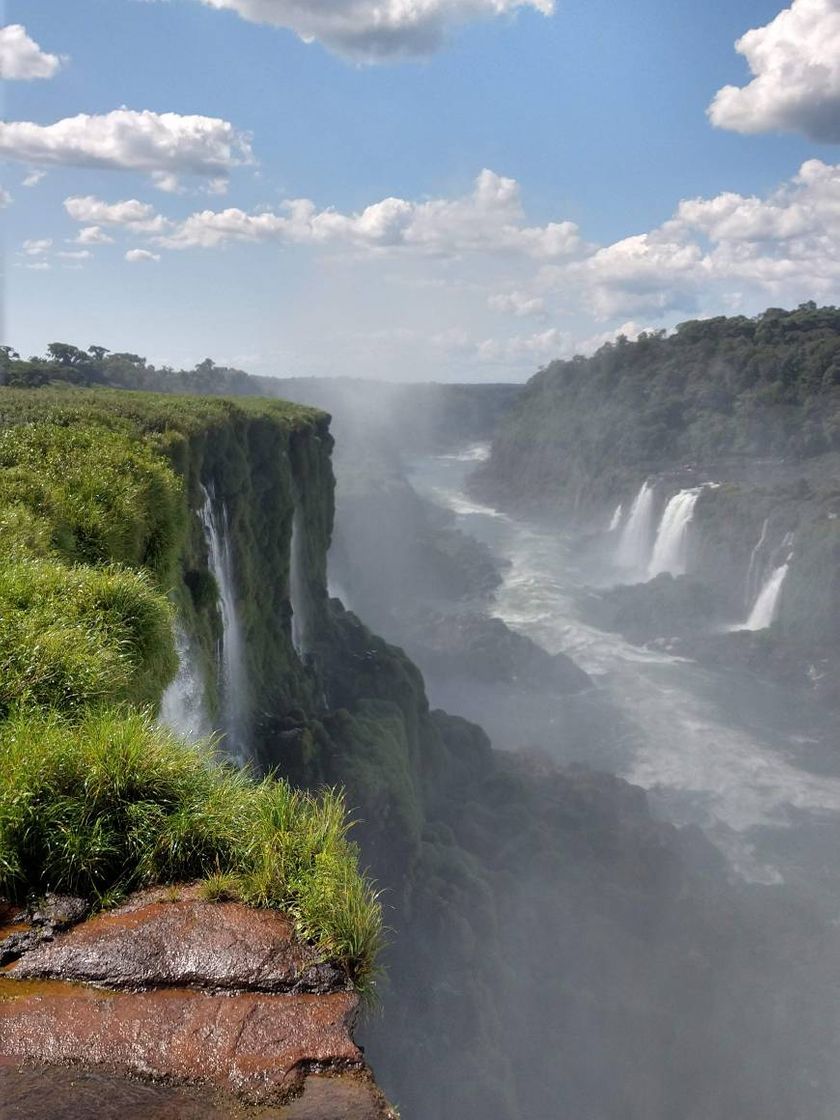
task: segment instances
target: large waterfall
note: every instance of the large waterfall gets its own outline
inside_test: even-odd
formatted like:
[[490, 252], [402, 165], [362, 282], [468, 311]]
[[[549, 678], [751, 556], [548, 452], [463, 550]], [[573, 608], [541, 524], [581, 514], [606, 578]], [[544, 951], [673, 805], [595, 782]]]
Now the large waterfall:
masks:
[[161, 701], [159, 717], [163, 724], [190, 741], [196, 741], [208, 735], [211, 729], [206, 707], [205, 687], [198, 666], [198, 660], [187, 633], [181, 625], [176, 623], [174, 632], [175, 644], [179, 665], [177, 674], [165, 691]]
[[660, 523], [647, 575], [652, 578], [662, 573], [669, 573], [674, 576], [686, 574], [688, 556], [688, 531], [702, 487], [681, 491], [671, 498], [666, 507]]
[[300, 515], [297, 508], [294, 512], [290, 552], [289, 596], [292, 613], [291, 624], [292, 641], [295, 649], [301, 658], [307, 651], [308, 624], [307, 595], [305, 573], [305, 538]]
[[648, 563], [653, 527], [654, 499], [654, 489], [651, 480], [646, 480], [637, 495], [629, 512], [619, 543], [616, 559], [617, 565], [632, 572], [644, 572]]
[[775, 619], [777, 613], [782, 587], [790, 567], [790, 558], [785, 563], [775, 568], [765, 582], [757, 598], [744, 629], [756, 631], [770, 627]]
[[247, 731], [248, 693], [244, 659], [244, 644], [236, 600], [227, 506], [222, 503], [216, 506], [211, 490], [202, 488], [204, 499], [199, 515], [203, 528], [208, 551], [208, 563], [219, 590], [219, 607], [223, 630], [222, 634], [220, 664], [220, 681], [222, 724], [226, 736], [225, 747], [230, 753], [242, 759], [247, 756]]
[[746, 580], [745, 594], [747, 607], [755, 603], [760, 590], [760, 574], [762, 566], [762, 555], [768, 538], [769, 518], [765, 518], [759, 538], [751, 553]]

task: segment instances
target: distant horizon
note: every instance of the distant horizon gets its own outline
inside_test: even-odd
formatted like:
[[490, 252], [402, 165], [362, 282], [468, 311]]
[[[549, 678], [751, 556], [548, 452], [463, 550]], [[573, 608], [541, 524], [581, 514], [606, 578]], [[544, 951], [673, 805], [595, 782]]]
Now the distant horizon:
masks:
[[32, 353], [56, 337], [87, 337], [191, 366], [209, 352], [222, 364], [272, 376], [363, 376], [395, 381], [521, 382], [551, 359], [592, 352], [618, 334], [673, 327], [679, 320], [840, 298], [840, 11], [832, 0], [737, 0], [715, 11], [677, 0], [640, 0], [630, 12], [600, 0], [432, 0], [421, 9], [393, 2], [384, 21], [374, 0], [304, 6], [284, 0], [75, 0], [10, 0], [0, 42], [8, 121], [0, 127], [8, 270], [4, 306], [8, 336]]

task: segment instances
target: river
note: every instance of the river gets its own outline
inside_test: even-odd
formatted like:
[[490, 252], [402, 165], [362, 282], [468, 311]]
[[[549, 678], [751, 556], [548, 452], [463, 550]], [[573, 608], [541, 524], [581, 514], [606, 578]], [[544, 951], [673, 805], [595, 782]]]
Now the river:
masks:
[[[640, 647], [582, 621], [579, 603], [598, 581], [589, 565], [582, 565], [574, 536], [557, 528], [521, 521], [469, 497], [466, 477], [488, 450], [479, 444], [458, 453], [417, 458], [408, 464], [410, 482], [421, 495], [454, 514], [457, 527], [487, 544], [505, 566], [490, 612], [552, 653], [565, 652], [594, 679], [596, 688], [578, 697], [541, 697], [511, 713], [522, 726], [533, 716], [541, 731], [540, 746], [564, 764], [578, 762], [609, 770], [648, 790], [653, 810], [680, 825], [698, 824], [726, 855], [734, 874], [756, 882], [809, 884], [836, 898], [840, 883], [834, 857], [840, 843], [840, 760], [837, 722], [830, 716], [743, 673], [719, 672], [658, 650]], [[480, 722], [489, 697], [461, 697], [443, 682], [430, 682], [431, 701]]]

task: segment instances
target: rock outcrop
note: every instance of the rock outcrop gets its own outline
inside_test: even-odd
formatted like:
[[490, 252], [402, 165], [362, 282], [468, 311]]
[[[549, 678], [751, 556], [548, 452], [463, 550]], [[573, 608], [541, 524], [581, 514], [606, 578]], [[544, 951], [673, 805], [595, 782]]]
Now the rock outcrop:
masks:
[[[53, 1120], [63, 1117], [158, 1116], [233, 1116], [246, 1105], [257, 1109], [256, 1115], [294, 1120], [385, 1120], [391, 1115], [352, 1036], [360, 1000], [343, 971], [297, 940], [287, 919], [279, 913], [252, 909], [234, 901], [204, 902], [196, 886], [143, 891], [117, 909], [98, 914], [65, 930], [39, 928], [21, 914], [1, 946], [20, 955], [0, 973], [0, 1116]], [[20, 939], [27, 926], [34, 935], [29, 942]]]

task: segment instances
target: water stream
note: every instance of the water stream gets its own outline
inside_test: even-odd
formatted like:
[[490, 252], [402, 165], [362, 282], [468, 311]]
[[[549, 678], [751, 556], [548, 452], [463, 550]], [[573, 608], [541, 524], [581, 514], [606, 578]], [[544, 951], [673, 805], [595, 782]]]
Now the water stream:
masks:
[[[836, 726], [813, 725], [784, 698], [745, 674], [717, 671], [667, 653], [637, 646], [581, 621], [578, 604], [592, 578], [591, 570], [578, 568], [574, 538], [562, 531], [517, 521], [503, 512], [473, 501], [464, 490], [470, 461], [453, 456], [420, 459], [411, 464], [411, 482], [423, 495], [452, 511], [460, 528], [488, 544], [507, 565], [491, 611], [550, 652], [568, 653], [597, 683], [596, 700], [587, 703], [609, 709], [617, 716], [608, 733], [609, 749], [605, 751], [603, 725], [599, 724], [598, 739], [562, 736], [547, 745], [561, 762], [579, 761], [610, 769], [649, 790], [655, 808], [678, 824], [699, 824], [725, 852], [736, 872], [755, 881], [776, 882], [783, 877], [818, 878], [825, 872], [826, 853], [840, 843], [840, 770], [836, 758]], [[646, 482], [636, 499], [622, 535], [621, 550], [627, 561], [643, 568], [642, 543], [652, 532], [652, 487]], [[558, 727], [568, 723], [568, 702], [556, 697]], [[675, 537], [686, 519], [687, 498], [673, 520]], [[780, 586], [784, 573], [774, 572]], [[455, 712], [451, 695], [445, 700]]]

